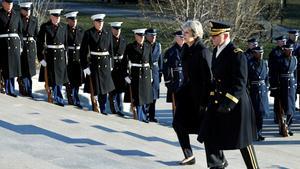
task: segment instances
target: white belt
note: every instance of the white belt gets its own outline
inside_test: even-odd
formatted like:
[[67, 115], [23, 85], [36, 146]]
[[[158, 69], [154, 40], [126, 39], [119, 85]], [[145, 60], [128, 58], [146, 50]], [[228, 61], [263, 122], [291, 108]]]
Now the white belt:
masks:
[[0, 34], [0, 38], [5, 38], [14, 37], [18, 37], [20, 36], [16, 33], [10, 33], [6, 34]]
[[80, 46], [75, 46], [77, 47], [72, 46], [69, 46], [68, 49], [75, 50], [75, 49], [78, 50], [80, 49]]
[[104, 52], [95, 52], [91, 51], [90, 54], [92, 55], [101, 56], [105, 56], [109, 55], [109, 52], [108, 51]]
[[150, 64], [148, 63], [143, 64], [131, 63], [131, 67], [150, 67]]
[[64, 48], [64, 45], [47, 45], [47, 48], [54, 49], [60, 49]]
[[23, 37], [23, 40], [26, 41], [34, 41], [34, 38], [32, 37]]
[[122, 59], [123, 57], [123, 55], [119, 56], [114, 56], [113, 59]]

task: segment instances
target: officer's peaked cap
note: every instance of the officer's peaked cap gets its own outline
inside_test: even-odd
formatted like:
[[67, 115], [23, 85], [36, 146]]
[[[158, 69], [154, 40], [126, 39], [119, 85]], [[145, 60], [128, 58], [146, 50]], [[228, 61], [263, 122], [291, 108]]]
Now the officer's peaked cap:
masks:
[[231, 26], [227, 23], [219, 21], [210, 21], [211, 25], [211, 29], [210, 34], [211, 36], [215, 36], [225, 32], [230, 32], [231, 28]]

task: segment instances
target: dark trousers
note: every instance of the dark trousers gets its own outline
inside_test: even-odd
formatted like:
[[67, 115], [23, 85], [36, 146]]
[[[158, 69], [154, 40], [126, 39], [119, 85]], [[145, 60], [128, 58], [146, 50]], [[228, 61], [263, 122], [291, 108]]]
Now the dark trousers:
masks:
[[122, 112], [122, 93], [118, 92], [117, 93], [114, 89], [114, 91], [110, 92], [109, 97], [110, 104], [110, 108], [112, 113]]
[[10, 79], [5, 79], [5, 91], [7, 95], [15, 95], [15, 84], [14, 80], [16, 79], [12, 78], [8, 78]]
[[63, 104], [64, 106], [64, 100], [62, 94], [62, 85], [53, 85], [52, 88], [53, 86], [54, 101], [59, 104]]
[[277, 95], [275, 98], [274, 96], [274, 122], [277, 123], [278, 123], [278, 119], [277, 115], [280, 110], [280, 100]]
[[255, 112], [256, 120], [257, 133], [260, 134], [261, 134], [263, 125], [263, 116], [261, 112]]
[[72, 96], [73, 104], [76, 105], [80, 105], [79, 92], [79, 87], [73, 87], [72, 90]]
[[148, 115], [150, 121], [151, 120], [155, 119], [155, 113], [156, 107], [155, 109], [156, 105], [156, 100], [157, 99], [153, 100], [153, 102], [147, 105], [148, 107], [147, 106], [148, 111]]
[[107, 94], [102, 94], [104, 95], [100, 94], [98, 95], [98, 99], [100, 110], [102, 113], [106, 113], [106, 108], [107, 98]]
[[[207, 162], [208, 167], [211, 168], [225, 168], [227, 164], [226, 165], [227, 161], [224, 155], [223, 150], [220, 150], [213, 145], [208, 142], [205, 142], [205, 147]], [[247, 147], [240, 149], [243, 159], [246, 165], [247, 169], [259, 169], [256, 156], [253, 145], [248, 145]]]
[[21, 77], [22, 82], [24, 86], [22, 87], [24, 87], [24, 91], [27, 96], [32, 96], [32, 81], [31, 77]]
[[186, 158], [191, 157], [193, 154], [192, 149], [190, 143], [189, 134], [185, 131], [184, 130], [184, 129], [180, 127], [175, 127], [174, 125], [174, 129], [176, 133], [181, 147], [184, 155], [185, 157]]
[[144, 103], [144, 105], [137, 105], [136, 107], [138, 119], [140, 121], [146, 121], [147, 119], [146, 115], [147, 111], [147, 110], [146, 106], [147, 107]]

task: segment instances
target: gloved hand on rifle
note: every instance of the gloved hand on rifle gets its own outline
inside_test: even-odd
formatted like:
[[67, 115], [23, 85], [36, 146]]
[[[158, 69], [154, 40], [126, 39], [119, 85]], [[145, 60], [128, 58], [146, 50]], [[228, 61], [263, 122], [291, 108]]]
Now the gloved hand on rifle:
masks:
[[90, 68], [88, 66], [87, 68], [83, 70], [85, 76], [88, 75], [92, 74], [91, 73]]
[[125, 76], [125, 80], [127, 84], [131, 84], [131, 80], [128, 75], [126, 78]]
[[47, 65], [46, 61], [43, 59], [44, 60], [40, 61], [40, 64], [44, 67], [48, 66]]

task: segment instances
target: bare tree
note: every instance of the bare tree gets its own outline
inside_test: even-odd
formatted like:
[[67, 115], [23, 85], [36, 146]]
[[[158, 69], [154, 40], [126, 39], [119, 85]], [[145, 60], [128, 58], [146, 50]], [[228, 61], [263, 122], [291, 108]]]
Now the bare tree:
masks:
[[[165, 21], [163, 29], [166, 33], [170, 30], [179, 29], [181, 24], [186, 21], [192, 19], [198, 19], [202, 24], [208, 33], [209, 23], [210, 20], [219, 20], [228, 22], [233, 25], [232, 38], [238, 41], [240, 40], [244, 40], [252, 36], [256, 36], [268, 38], [271, 27], [271, 21], [278, 16], [280, 8], [280, 3], [276, 0], [254, 0], [250, 1], [246, 0], [234, 0], [230, 1], [224, 0], [150, 0], [148, 5], [141, 5], [142, 10], [148, 18], [156, 18]], [[144, 11], [154, 11], [154, 13], [148, 12]]]

